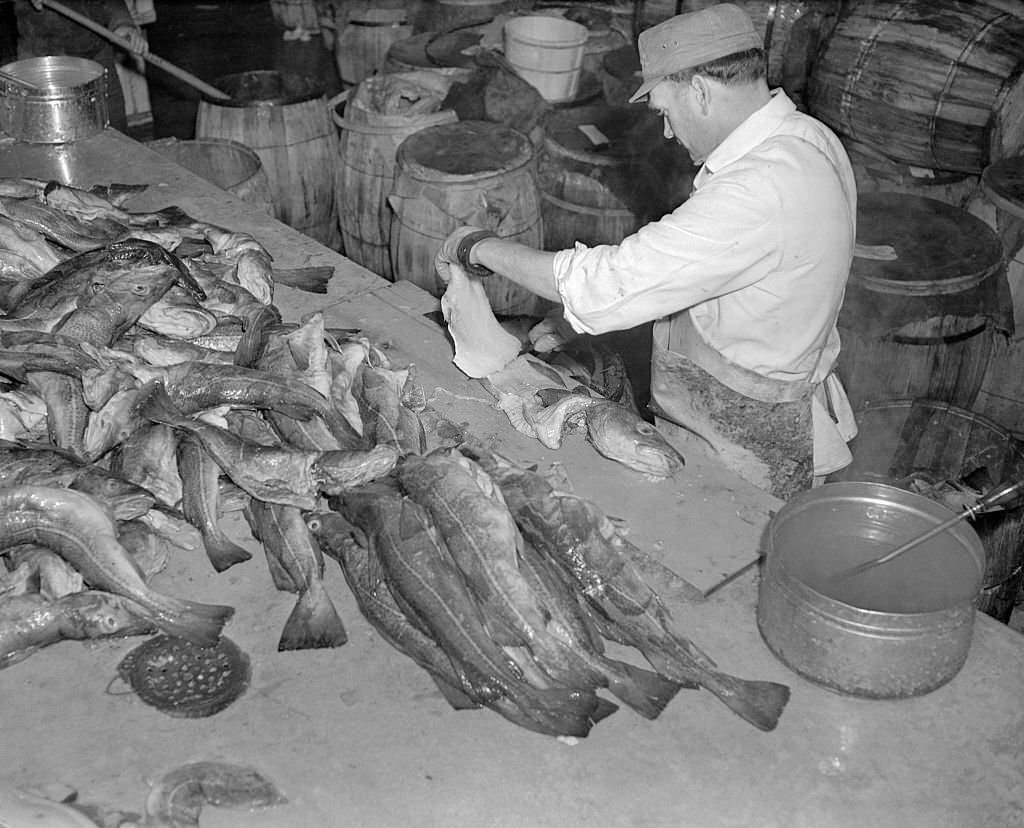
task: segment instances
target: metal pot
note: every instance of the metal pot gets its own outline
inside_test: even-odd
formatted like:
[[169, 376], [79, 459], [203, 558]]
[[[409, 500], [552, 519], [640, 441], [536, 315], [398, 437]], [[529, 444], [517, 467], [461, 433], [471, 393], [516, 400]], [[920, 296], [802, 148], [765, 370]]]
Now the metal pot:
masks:
[[840, 693], [872, 698], [898, 698], [922, 695], [950, 681], [964, 665], [972, 636], [975, 600], [982, 585], [986, 554], [977, 533], [966, 523], [959, 524], [903, 556], [854, 578], [835, 578], [838, 572], [878, 556], [955, 514], [940, 502], [882, 483], [848, 482], [828, 484], [793, 497], [769, 522], [757, 610], [757, 625], [770, 650], [786, 665], [809, 680]]
[[31, 143], [58, 144], [79, 140], [101, 132], [109, 123], [107, 100], [107, 81], [105, 68], [95, 61], [69, 56], [46, 56], [17, 61], [4, 65], [1, 70], [11, 78], [0, 77], [0, 130], [13, 138]]

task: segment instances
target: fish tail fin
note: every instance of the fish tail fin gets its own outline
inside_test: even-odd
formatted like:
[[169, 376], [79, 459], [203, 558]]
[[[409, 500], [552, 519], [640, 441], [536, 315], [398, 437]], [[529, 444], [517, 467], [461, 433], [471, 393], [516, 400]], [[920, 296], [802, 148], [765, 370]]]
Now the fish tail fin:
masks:
[[184, 419], [167, 393], [162, 383], [157, 381], [150, 381], [147, 385], [149, 390], [140, 395], [139, 414], [142, 418], [155, 422], [171, 426], [179, 425]]
[[482, 705], [474, 700], [460, 688], [456, 686], [446, 678], [434, 672], [429, 672], [430, 676], [446, 701], [454, 710], [479, 709]]
[[329, 266], [312, 266], [310, 267], [283, 269], [274, 268], [273, 273], [275, 284], [282, 284], [309, 292], [322, 294], [326, 294], [329, 281], [334, 273], [334, 268]]
[[348, 639], [347, 632], [330, 597], [319, 581], [313, 581], [308, 588], [300, 593], [297, 601], [283, 628], [278, 645], [278, 651], [327, 648], [342, 646]]
[[790, 687], [775, 682], [747, 680], [725, 674], [715, 673], [713, 679], [702, 684], [735, 713], [759, 729], [765, 731], [770, 731], [774, 729], [790, 697]]
[[225, 536], [204, 536], [203, 541], [207, 557], [217, 573], [222, 572], [234, 565], [250, 560], [252, 556], [246, 549], [235, 543]]
[[668, 704], [684, 686], [690, 689], [698, 687], [695, 683], [680, 683], [652, 671], [623, 662], [613, 660], [612, 667], [606, 671], [609, 691], [638, 714], [648, 719], [654, 720], [662, 713]]
[[208, 647], [214, 646], [219, 640], [223, 627], [236, 611], [231, 606], [207, 604], [161, 595], [147, 598], [146, 602], [136, 599], [140, 605], [144, 607], [153, 623], [167, 634], [183, 638], [199, 646]]

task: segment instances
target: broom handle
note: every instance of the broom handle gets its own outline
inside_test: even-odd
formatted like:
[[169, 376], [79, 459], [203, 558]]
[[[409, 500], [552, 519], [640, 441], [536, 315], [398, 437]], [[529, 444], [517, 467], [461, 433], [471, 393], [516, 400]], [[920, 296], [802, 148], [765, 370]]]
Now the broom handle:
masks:
[[[175, 76], [209, 97], [218, 100], [224, 101], [232, 99], [229, 95], [170, 62], [152, 53], [147, 53], [140, 56], [147, 62]], [[129, 42], [93, 20], [69, 8], [56, 0], [42, 0], [43, 5], [85, 27], [126, 50], [131, 51]]]

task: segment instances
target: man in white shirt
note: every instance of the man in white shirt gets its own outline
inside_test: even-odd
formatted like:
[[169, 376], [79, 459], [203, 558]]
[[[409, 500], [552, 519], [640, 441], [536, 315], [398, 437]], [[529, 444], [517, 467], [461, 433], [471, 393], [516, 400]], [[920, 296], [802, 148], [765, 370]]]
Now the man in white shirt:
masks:
[[644, 81], [631, 100], [648, 99], [648, 105], [663, 116], [666, 136], [681, 143], [700, 167], [691, 197], [669, 214], [616, 244], [544, 253], [497, 237], [477, 228], [460, 228], [445, 241], [436, 259], [440, 275], [452, 262], [496, 272], [544, 297], [562, 303], [565, 319], [576, 332], [598, 334], [655, 320], [651, 386], [652, 405], [662, 426], [678, 439], [697, 433], [727, 467], [784, 499], [851, 462], [846, 443], [856, 431], [842, 387], [832, 373], [841, 343], [835, 326], [850, 268], [855, 239], [856, 187], [849, 161], [837, 137], [817, 120], [798, 112], [783, 90], [768, 90], [762, 44], [747, 13], [733, 4], [722, 4], [670, 19], [641, 33], [639, 47]]

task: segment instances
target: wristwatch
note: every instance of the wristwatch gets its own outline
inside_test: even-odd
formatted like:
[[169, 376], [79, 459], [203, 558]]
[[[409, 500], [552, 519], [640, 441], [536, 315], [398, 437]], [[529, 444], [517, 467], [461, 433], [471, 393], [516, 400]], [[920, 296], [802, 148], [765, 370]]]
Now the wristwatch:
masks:
[[459, 264], [466, 270], [469, 275], [480, 278], [492, 275], [493, 271], [483, 265], [471, 264], [469, 258], [472, 248], [480, 241], [490, 238], [499, 238], [495, 232], [485, 229], [470, 233], [463, 237], [456, 248], [456, 257]]

